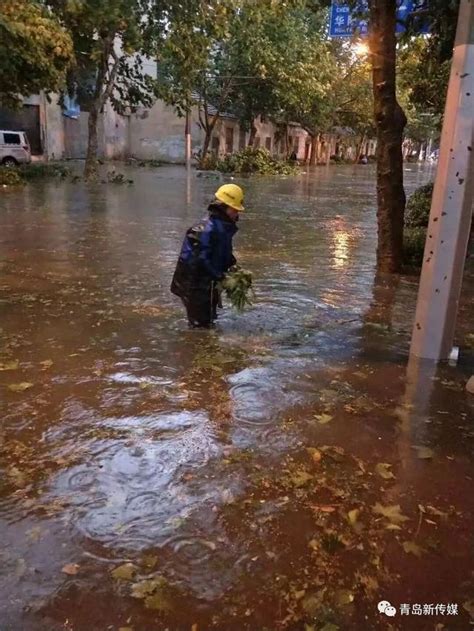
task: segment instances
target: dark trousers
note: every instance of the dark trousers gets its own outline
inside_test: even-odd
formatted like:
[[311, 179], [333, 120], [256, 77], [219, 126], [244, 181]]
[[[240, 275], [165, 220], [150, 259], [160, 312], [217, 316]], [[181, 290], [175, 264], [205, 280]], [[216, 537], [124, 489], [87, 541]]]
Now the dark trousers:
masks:
[[181, 299], [186, 309], [188, 319], [190, 326], [198, 328], [209, 328], [217, 317], [217, 308], [219, 301], [219, 294], [215, 282], [211, 281], [206, 287], [191, 289], [186, 297]]

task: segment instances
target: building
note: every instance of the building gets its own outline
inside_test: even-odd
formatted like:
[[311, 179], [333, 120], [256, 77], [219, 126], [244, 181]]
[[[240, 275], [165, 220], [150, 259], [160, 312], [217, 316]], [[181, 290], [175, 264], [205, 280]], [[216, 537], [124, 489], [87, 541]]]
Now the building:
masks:
[[[99, 155], [105, 159], [120, 160], [131, 158], [179, 163], [185, 162], [185, 119], [177, 116], [175, 110], [158, 100], [151, 108], [139, 108], [136, 112], [125, 115], [117, 114], [108, 102], [99, 118], [98, 131]], [[82, 159], [86, 156], [88, 132], [88, 112], [71, 109], [55, 95], [48, 96], [41, 94], [25, 99], [22, 108], [17, 112], [0, 109], [0, 129], [20, 129], [26, 131], [32, 148], [33, 155], [43, 160]], [[255, 130], [254, 147], [264, 147], [275, 156], [286, 157], [294, 151], [301, 162], [309, 161], [312, 144], [316, 153], [317, 163], [327, 163], [332, 154], [355, 160], [358, 140], [350, 130], [337, 130], [331, 134], [319, 135], [314, 144], [308, 132], [295, 123], [290, 124], [285, 128], [261, 117], [254, 121]], [[211, 136], [210, 151], [220, 156], [242, 150], [249, 142], [249, 132], [241, 128], [237, 119], [229, 113], [222, 113]], [[190, 117], [192, 153], [198, 153], [202, 147], [205, 135], [199, 120], [199, 107], [196, 94]], [[157, 74], [157, 64], [153, 60], [143, 59], [144, 70], [154, 78]], [[373, 153], [375, 149], [366, 140], [365, 154]], [[210, 106], [207, 110], [211, 116], [217, 112]]]

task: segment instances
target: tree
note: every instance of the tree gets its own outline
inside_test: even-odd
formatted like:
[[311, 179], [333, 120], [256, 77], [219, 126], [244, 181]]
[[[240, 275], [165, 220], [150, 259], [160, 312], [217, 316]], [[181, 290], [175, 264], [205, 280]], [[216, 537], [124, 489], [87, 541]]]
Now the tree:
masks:
[[85, 168], [85, 178], [93, 178], [97, 175], [98, 157], [98, 139], [97, 128], [99, 116], [109, 101], [118, 113], [135, 110], [139, 105], [151, 106], [155, 98], [155, 80], [143, 70], [143, 62], [158, 31], [155, 27], [164, 28], [158, 20], [150, 20], [151, 4], [145, 0], [50, 0], [50, 4], [70, 34], [74, 45], [76, 64], [68, 76], [69, 89], [76, 94], [81, 104], [89, 110], [88, 129], [88, 143]]
[[63, 87], [67, 70], [73, 58], [72, 40], [48, 9], [30, 0], [2, 0], [0, 7], [0, 103], [8, 107], [17, 108], [21, 103], [21, 96], [28, 96], [44, 90], [48, 92], [57, 91]]
[[[276, 48], [272, 66], [269, 72], [276, 105], [273, 109], [273, 118], [283, 124], [284, 130], [291, 121], [299, 123], [308, 133], [312, 139], [311, 162], [314, 163], [316, 156], [316, 144], [318, 134], [330, 126], [331, 114], [331, 94], [333, 79], [336, 73], [337, 60], [333, 54], [333, 45], [326, 39], [325, 28], [325, 14], [320, 11], [310, 11], [305, 7], [297, 7], [292, 10], [284, 30], [284, 37]], [[277, 32], [277, 41], [282, 38]]]
[[[169, 105], [173, 106], [179, 116], [188, 115], [193, 104], [198, 103], [200, 122], [205, 134], [202, 156], [206, 155], [213, 130], [219, 118], [222, 107], [228, 98], [230, 83], [227, 79], [221, 80], [218, 74], [217, 58], [227, 31], [227, 25], [232, 15], [233, 2], [229, 0], [215, 0], [204, 3], [199, 0], [191, 0], [183, 6], [171, 3], [166, 12], [166, 32], [156, 51], [159, 66], [157, 94]], [[211, 102], [215, 109], [214, 115], [208, 114]]]
[[402, 261], [404, 214], [406, 199], [403, 183], [403, 161], [402, 150], [403, 134], [407, 119], [397, 100], [396, 93], [396, 20], [397, 0], [369, 0], [369, 44], [371, 57], [373, 81], [374, 115], [377, 134], [377, 189], [378, 207], [377, 211], [378, 227], [377, 266], [378, 272], [400, 272]]

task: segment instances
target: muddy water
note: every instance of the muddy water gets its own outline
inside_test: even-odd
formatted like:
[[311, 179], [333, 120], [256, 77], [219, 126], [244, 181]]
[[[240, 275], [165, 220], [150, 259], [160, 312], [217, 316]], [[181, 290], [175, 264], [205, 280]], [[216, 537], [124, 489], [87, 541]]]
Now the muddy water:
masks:
[[[168, 290], [183, 232], [202, 212], [221, 180], [187, 175], [180, 167], [131, 170], [134, 186], [50, 182], [1, 192], [0, 229], [1, 390], [0, 457], [0, 631], [208, 630], [237, 631], [368, 629], [466, 629], [474, 606], [473, 547], [473, 400], [463, 390], [471, 369], [407, 364], [407, 351], [416, 296], [416, 278], [374, 279], [375, 248], [374, 173], [370, 167], [322, 169], [298, 177], [243, 180], [248, 206], [235, 242], [239, 261], [255, 273], [256, 303], [241, 316], [226, 307], [214, 332], [188, 331], [181, 306]], [[472, 274], [467, 273], [457, 334], [459, 343], [472, 348]], [[400, 615], [400, 604], [458, 605], [419, 615]], [[413, 167], [406, 172], [408, 191], [430, 179], [431, 173]], [[381, 599], [398, 608], [392, 619], [376, 610]]]

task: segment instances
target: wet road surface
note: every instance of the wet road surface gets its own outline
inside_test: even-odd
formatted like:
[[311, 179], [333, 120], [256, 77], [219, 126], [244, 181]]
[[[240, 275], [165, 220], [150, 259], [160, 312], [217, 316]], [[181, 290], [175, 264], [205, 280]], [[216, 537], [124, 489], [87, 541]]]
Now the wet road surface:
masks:
[[[180, 302], [168, 292], [184, 230], [201, 216], [221, 179], [186, 174], [180, 167], [129, 170], [134, 186], [100, 185], [53, 181], [2, 191], [0, 201], [0, 407], [0, 631], [112, 630], [333, 631], [340, 629], [466, 629], [474, 609], [473, 492], [474, 401], [463, 389], [472, 368], [407, 364], [409, 338], [416, 297], [416, 277], [374, 279], [375, 249], [374, 172], [371, 167], [322, 168], [299, 177], [242, 179], [248, 208], [235, 243], [239, 262], [254, 273], [257, 302], [242, 315], [227, 307], [212, 332], [188, 331]], [[456, 339], [465, 347], [473, 347], [473, 274], [467, 272]], [[408, 192], [430, 179], [431, 174], [413, 166], [405, 173]], [[398, 611], [392, 619], [376, 610], [378, 601], [388, 600]], [[418, 616], [412, 605], [434, 605]], [[410, 604], [410, 614], [401, 614], [401, 604]]]

